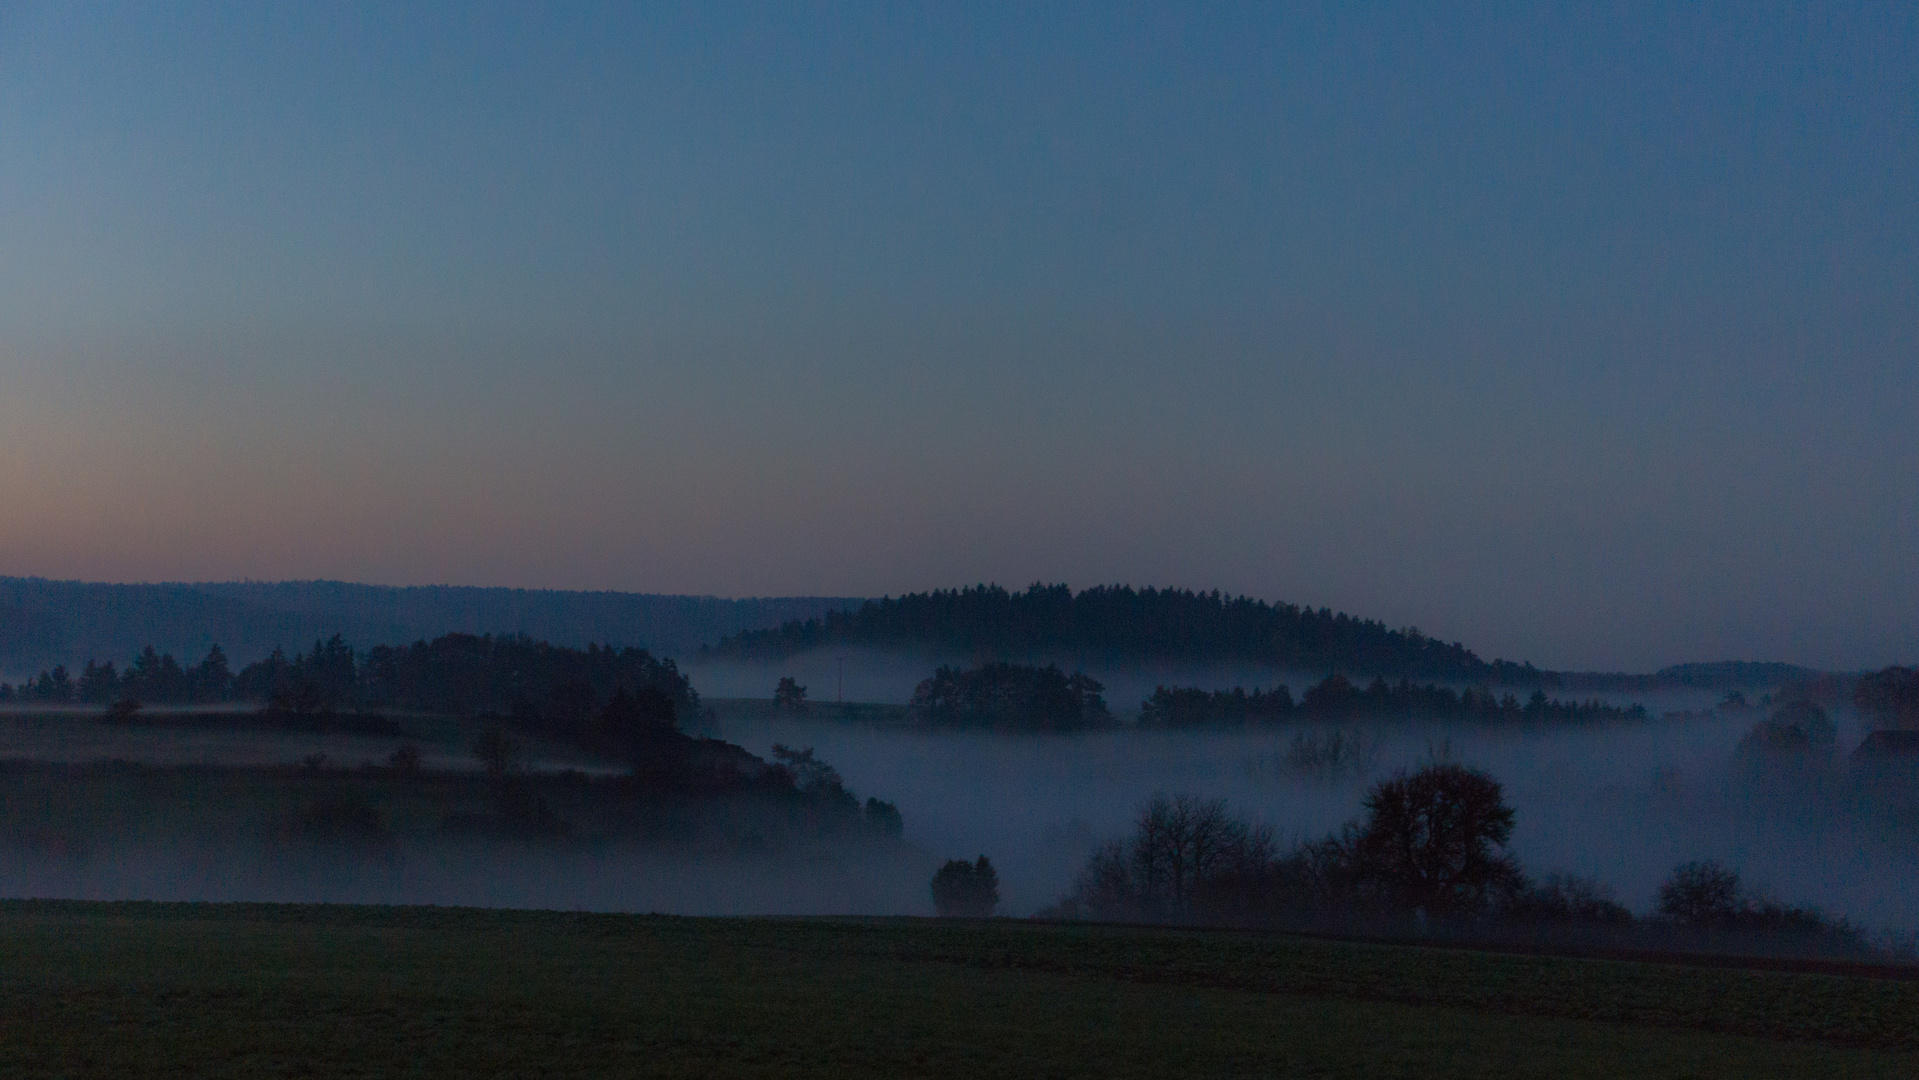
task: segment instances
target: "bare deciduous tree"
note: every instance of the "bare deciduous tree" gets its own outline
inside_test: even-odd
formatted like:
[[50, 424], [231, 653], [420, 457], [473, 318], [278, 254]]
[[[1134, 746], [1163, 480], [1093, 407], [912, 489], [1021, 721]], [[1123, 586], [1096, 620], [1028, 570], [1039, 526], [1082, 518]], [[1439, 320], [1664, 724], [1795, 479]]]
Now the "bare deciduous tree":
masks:
[[1403, 773], [1374, 785], [1363, 802], [1369, 817], [1350, 842], [1350, 860], [1363, 879], [1390, 905], [1442, 917], [1473, 914], [1524, 882], [1515, 859], [1504, 849], [1513, 829], [1514, 813], [1504, 802], [1501, 783], [1483, 772], [1455, 764], [1435, 764], [1411, 774]]

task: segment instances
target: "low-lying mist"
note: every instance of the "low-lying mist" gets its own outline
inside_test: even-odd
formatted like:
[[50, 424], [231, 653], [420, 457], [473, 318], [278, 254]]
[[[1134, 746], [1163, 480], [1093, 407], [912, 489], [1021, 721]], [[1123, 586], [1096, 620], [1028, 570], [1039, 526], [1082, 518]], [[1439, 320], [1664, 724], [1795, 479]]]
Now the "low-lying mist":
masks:
[[[1919, 928], [1919, 823], [1908, 793], [1861, 784], [1848, 775], [1844, 756], [1862, 732], [1842, 740], [1839, 758], [1826, 769], [1754, 773], [1735, 753], [1740, 739], [1762, 713], [1751, 709], [1743, 715], [1583, 727], [1508, 729], [1412, 722], [1336, 728], [1306, 725], [1228, 732], [1108, 730], [1067, 737], [976, 734], [856, 726], [807, 717], [741, 721], [727, 726], [724, 736], [760, 753], [775, 742], [812, 746], [856, 788], [897, 802], [905, 818], [907, 839], [939, 859], [989, 855], [999, 869], [1004, 912], [1026, 915], [1059, 899], [1096, 843], [1125, 835], [1139, 806], [1157, 792], [1227, 797], [1238, 812], [1273, 825], [1281, 841], [1316, 839], [1359, 816], [1366, 786], [1397, 769], [1443, 758], [1485, 770], [1502, 782], [1518, 819], [1511, 846], [1534, 877], [1561, 870], [1591, 876], [1615, 888], [1619, 901], [1642, 913], [1651, 909], [1657, 885], [1682, 861], [1714, 858], [1738, 869], [1749, 884], [1784, 901], [1818, 906], [1873, 928]], [[1292, 743], [1341, 731], [1347, 750], [1328, 756], [1325, 741]]]
[[[1060, 900], [1096, 844], [1127, 835], [1138, 808], [1157, 792], [1228, 798], [1235, 813], [1272, 825], [1281, 843], [1320, 838], [1359, 816], [1368, 784], [1397, 770], [1444, 759], [1483, 769], [1501, 781], [1518, 818], [1511, 848], [1534, 878], [1565, 871], [1598, 879], [1636, 912], [1650, 910], [1658, 884], [1682, 861], [1715, 858], [1779, 901], [1815, 905], [1874, 929], [1919, 929], [1919, 802], [1911, 784], [1865, 783], [1845, 760], [1867, 729], [1851, 712], [1838, 713], [1839, 751], [1830, 763], [1756, 771], [1736, 748], [1764, 709], [1712, 714], [1706, 692], [1632, 696], [1655, 715], [1693, 709], [1682, 718], [1586, 725], [1493, 725], [1406, 721], [1337, 725], [1310, 720], [1237, 730], [1145, 731], [1128, 724], [1153, 686], [1306, 687], [1318, 676], [1263, 671], [1094, 669], [1122, 726], [1067, 736], [965, 733], [834, 720], [842, 660], [816, 653], [775, 665], [701, 664], [689, 669], [710, 708], [684, 724], [769, 758], [774, 744], [814, 748], [856, 795], [895, 802], [904, 818], [906, 848], [828, 843], [693, 853], [656, 842], [482, 843], [433, 834], [431, 824], [405, 833], [376, 860], [259, 843], [257, 833], [211, 838], [141, 828], [142, 806], [116, 809], [128, 827], [71, 849], [58, 837], [0, 836], [0, 895], [130, 899], [301, 900], [495, 905], [714, 914], [932, 914], [928, 881], [941, 860], [989, 855], [999, 872], [1003, 914], [1029, 915]], [[123, 759], [206, 767], [290, 766], [321, 752], [346, 771], [385, 758], [387, 742], [346, 736], [266, 738], [224, 730], [110, 729], [85, 716], [60, 714], [0, 723], [0, 756], [74, 762]], [[843, 663], [847, 701], [902, 703], [940, 661], [848, 650]], [[799, 717], [718, 701], [735, 696], [765, 700], [783, 674], [805, 683], [815, 708]], [[428, 769], [473, 769], [470, 732], [448, 731], [442, 741], [422, 740]], [[547, 775], [580, 764], [540, 749], [528, 763]]]

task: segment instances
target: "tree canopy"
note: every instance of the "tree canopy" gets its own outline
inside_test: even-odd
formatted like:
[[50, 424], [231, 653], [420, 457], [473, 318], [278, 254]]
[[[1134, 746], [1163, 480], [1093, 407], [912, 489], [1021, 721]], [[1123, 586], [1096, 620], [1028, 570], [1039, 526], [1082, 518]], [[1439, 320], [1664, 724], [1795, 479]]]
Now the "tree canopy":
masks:
[[1164, 728], [1200, 727], [1305, 719], [1326, 720], [1416, 718], [1518, 723], [1578, 723], [1646, 719], [1643, 705], [1617, 706], [1595, 699], [1580, 701], [1548, 698], [1543, 690], [1535, 690], [1524, 704], [1512, 693], [1497, 694], [1486, 688], [1457, 690], [1435, 684], [1415, 684], [1404, 678], [1393, 684], [1378, 676], [1362, 689], [1338, 672], [1306, 689], [1296, 703], [1287, 686], [1249, 692], [1237, 687], [1230, 691], [1159, 687], [1142, 702], [1140, 723], [1145, 727]]
[[1350, 840], [1352, 862], [1382, 898], [1396, 907], [1446, 916], [1477, 913], [1523, 884], [1516, 861], [1505, 849], [1514, 825], [1514, 811], [1504, 803], [1502, 784], [1484, 772], [1445, 762], [1376, 783], [1365, 798], [1366, 823]]
[[1113, 722], [1103, 697], [1101, 684], [1082, 674], [1067, 675], [1056, 665], [1038, 667], [1004, 663], [990, 663], [966, 670], [943, 666], [916, 687], [910, 706], [916, 717], [937, 726], [1043, 731], [1069, 731]]
[[1459, 643], [1443, 643], [1412, 628], [1399, 629], [1329, 610], [1186, 590], [1103, 586], [1076, 592], [1064, 584], [1034, 584], [1021, 593], [990, 584], [865, 601], [858, 608], [731, 636], [702, 651], [703, 656], [771, 660], [826, 646], [861, 646], [888, 649], [925, 649], [1000, 660], [1075, 660], [1080, 663], [1185, 662], [1236, 662], [1414, 677], [1529, 682], [1549, 682], [1550, 675], [1527, 664], [1483, 660]]
[[992, 916], [999, 903], [998, 876], [987, 857], [981, 854], [975, 864], [960, 860], [948, 860], [933, 877], [930, 887], [936, 909], [942, 917], [986, 918]]
[[1919, 727], [1919, 668], [1894, 666], [1861, 677], [1854, 692], [1854, 702], [1861, 712], [1884, 724], [1902, 727]]

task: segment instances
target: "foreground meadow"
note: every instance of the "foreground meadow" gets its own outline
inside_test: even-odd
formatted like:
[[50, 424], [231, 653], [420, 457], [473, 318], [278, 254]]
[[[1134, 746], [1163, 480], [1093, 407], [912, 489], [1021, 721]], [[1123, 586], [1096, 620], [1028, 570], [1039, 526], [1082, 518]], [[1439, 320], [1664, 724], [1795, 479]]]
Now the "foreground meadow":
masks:
[[705, 919], [464, 909], [11, 901], [0, 905], [0, 1071], [10, 1076], [1058, 1076], [1910, 1076], [1919, 1066], [1919, 981], [1865, 974], [1803, 973], [1422, 949], [1272, 936], [1002, 922]]

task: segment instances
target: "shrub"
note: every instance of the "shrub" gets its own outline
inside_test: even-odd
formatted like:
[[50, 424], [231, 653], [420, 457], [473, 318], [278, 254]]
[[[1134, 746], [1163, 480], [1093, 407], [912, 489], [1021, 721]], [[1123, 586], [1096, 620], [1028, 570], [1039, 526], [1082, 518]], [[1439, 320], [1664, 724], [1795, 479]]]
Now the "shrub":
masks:
[[1824, 710], [1813, 702], [1800, 701], [1786, 704], [1777, 709], [1769, 718], [1754, 725], [1742, 739], [1738, 749], [1743, 755], [1791, 755], [1809, 759], [1830, 757], [1836, 746], [1836, 729]]
[[1715, 861], [1689, 861], [1678, 866], [1658, 891], [1658, 912], [1688, 926], [1701, 927], [1730, 923], [1744, 906], [1738, 874]]
[[1736, 872], [1712, 860], [1683, 863], [1659, 889], [1659, 913], [1696, 934], [1752, 951], [1772, 952], [1863, 955], [1874, 951], [1865, 933], [1847, 920], [1831, 918], [1816, 907], [1793, 905], [1751, 895], [1743, 888]]
[[1514, 893], [1502, 907], [1501, 914], [1505, 920], [1514, 923], [1564, 927], [1619, 928], [1631, 926], [1635, 920], [1631, 912], [1615, 901], [1610, 887], [1591, 879], [1569, 875], [1553, 874], [1541, 885], [1524, 887]]
[[935, 873], [930, 886], [936, 910], [943, 917], [987, 918], [993, 915], [999, 901], [997, 873], [983, 853], [975, 864], [961, 860], [949, 860]]
[[1099, 919], [1192, 922], [1257, 920], [1265, 906], [1258, 899], [1272, 893], [1278, 862], [1270, 832], [1229, 815], [1225, 800], [1159, 795], [1140, 808], [1131, 840], [1109, 842], [1096, 850], [1078, 876], [1069, 906]]
[[794, 678], [787, 676], [779, 680], [774, 695], [774, 706], [776, 711], [797, 714], [805, 713], [807, 706], [807, 688], [797, 683]]

